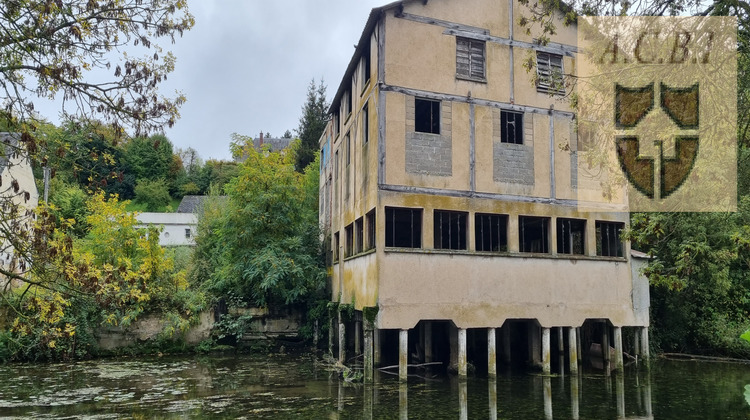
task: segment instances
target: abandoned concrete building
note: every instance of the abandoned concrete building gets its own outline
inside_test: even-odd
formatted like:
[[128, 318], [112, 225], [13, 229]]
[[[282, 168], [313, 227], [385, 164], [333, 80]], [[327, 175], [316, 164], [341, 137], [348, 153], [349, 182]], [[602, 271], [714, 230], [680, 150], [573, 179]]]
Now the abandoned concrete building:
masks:
[[[559, 77], [575, 68], [577, 28], [559, 23], [550, 43], [542, 46], [519, 25], [519, 17], [530, 12], [516, 0], [401, 0], [372, 10], [330, 107], [330, 122], [321, 138], [320, 218], [330, 240], [329, 277], [332, 301], [338, 304], [329, 345], [342, 362], [364, 353], [365, 380], [371, 380], [373, 366], [397, 364], [400, 378], [407, 378], [409, 364], [440, 362], [466, 377], [468, 365], [494, 376], [499, 364], [536, 366], [546, 372], [559, 368], [575, 372], [590, 348], [602, 347], [602, 360], [614, 370], [623, 367], [623, 341], [642, 357], [648, 357], [648, 283], [638, 272], [630, 247], [620, 234], [628, 224], [628, 213], [590, 205], [581, 211], [575, 119]], [[530, 59], [535, 66], [528, 72], [523, 63]]]

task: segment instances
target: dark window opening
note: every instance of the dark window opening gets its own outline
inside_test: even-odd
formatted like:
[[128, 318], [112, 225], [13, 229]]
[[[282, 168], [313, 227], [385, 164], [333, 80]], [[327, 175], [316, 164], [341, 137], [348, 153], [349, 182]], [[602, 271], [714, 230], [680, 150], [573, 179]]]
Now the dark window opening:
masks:
[[367, 241], [366, 246], [366, 250], [374, 249], [376, 245], [376, 228], [375, 221], [376, 223], [375, 213], [374, 209], [366, 215]]
[[191, 238], [191, 229], [187, 228], [186, 230], [185, 228], [185, 238]]
[[339, 119], [338, 112], [333, 115], [332, 125], [333, 129], [333, 134], [335, 138], [338, 135], [339, 131]]
[[475, 216], [475, 246], [477, 251], [494, 252], [507, 252], [507, 230], [508, 216], [496, 214], [483, 214], [477, 213]]
[[363, 248], [364, 242], [364, 222], [362, 218], [355, 221], [355, 241], [356, 239], [355, 253], [360, 253], [365, 249]]
[[415, 131], [419, 132], [436, 134], [440, 134], [440, 101], [436, 101], [424, 99], [415, 98]]
[[538, 51], [537, 54], [537, 90], [541, 92], [556, 94], [564, 94], [565, 92], [563, 77], [562, 56]]
[[485, 77], [485, 42], [481, 41], [464, 38], [457, 38], [456, 68], [457, 76], [474, 80], [484, 81]]
[[339, 234], [340, 233], [336, 232], [333, 237], [333, 264], [338, 263], [339, 259], [339, 246], [340, 248]]
[[523, 144], [523, 113], [501, 110], [501, 142], [506, 143]]
[[351, 162], [351, 140], [350, 135], [351, 134], [347, 133], [346, 138], [346, 165], [349, 166]]
[[422, 209], [396, 208], [386, 207], [386, 247], [421, 248], [422, 226]]
[[353, 255], [354, 246], [354, 232], [353, 225], [351, 224], [345, 227], [345, 232], [346, 238], [345, 251], [344, 258], [349, 257]]
[[434, 210], [434, 249], [448, 249], [463, 250], [467, 249], [467, 225], [468, 213], [450, 211]]
[[585, 235], [586, 221], [578, 219], [557, 218], [557, 250], [558, 254], [570, 254], [583, 255], [585, 252]]
[[346, 94], [347, 105], [346, 110], [346, 114], [347, 116], [351, 113], [352, 109], [352, 91], [348, 91]]
[[610, 222], [596, 221], [596, 238], [597, 256], [624, 257], [624, 247], [621, 237], [621, 233], [624, 228], [624, 223], [614, 222]]
[[334, 179], [337, 179], [339, 175], [339, 152], [338, 149], [335, 153], [334, 158]]
[[[363, 85], [366, 85], [370, 79], [371, 67], [371, 51], [368, 46], [363, 53], [363, 62], [364, 66], [363, 73], [364, 71]], [[369, 40], [368, 43], [369, 45]]]
[[549, 253], [549, 225], [550, 219], [545, 217], [519, 216], [519, 228], [520, 252], [541, 253]]
[[368, 143], [369, 139], [369, 113], [368, 104], [365, 104], [362, 111], [363, 125], [363, 143]]

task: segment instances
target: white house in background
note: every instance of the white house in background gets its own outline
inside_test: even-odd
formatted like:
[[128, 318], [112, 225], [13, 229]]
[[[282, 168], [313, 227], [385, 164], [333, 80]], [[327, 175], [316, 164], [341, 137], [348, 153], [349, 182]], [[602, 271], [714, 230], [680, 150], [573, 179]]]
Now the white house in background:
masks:
[[[38, 192], [28, 156], [23, 152], [20, 140], [21, 134], [0, 132], [0, 198], [1, 203], [12, 203], [17, 206], [18, 215], [14, 218], [3, 217], [0, 221], [2, 225], [0, 232], [14, 231], [16, 233], [18, 229], [31, 230], [34, 219], [34, 210], [38, 204]], [[20, 274], [27, 272], [30, 268], [30, 262], [17, 257], [16, 248], [10, 239], [5, 237], [0, 233], [0, 266], [5, 269]], [[5, 284], [0, 275], [0, 287]], [[2, 211], [7, 213], [10, 209], [5, 207]]]
[[198, 219], [198, 215], [194, 213], [154, 213], [146, 212], [136, 215], [140, 227], [152, 225], [156, 225], [163, 228], [158, 242], [162, 246], [195, 246], [195, 237]]

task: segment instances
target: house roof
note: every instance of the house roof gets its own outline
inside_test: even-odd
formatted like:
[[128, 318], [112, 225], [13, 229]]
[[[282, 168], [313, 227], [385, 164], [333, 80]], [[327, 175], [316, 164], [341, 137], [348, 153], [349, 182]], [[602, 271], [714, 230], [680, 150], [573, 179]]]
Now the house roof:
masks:
[[[263, 145], [269, 145], [271, 152], [282, 150], [288, 147], [294, 139], [290, 138], [267, 138], [263, 137]], [[260, 149], [260, 139], [256, 137], [253, 141], [253, 145], [256, 149]]]
[[185, 195], [181, 201], [176, 212], [179, 213], [200, 213], [204, 204], [210, 199], [216, 202], [222, 202], [227, 200], [228, 196], [218, 196], [196, 195]]
[[[10, 152], [14, 149], [18, 147], [19, 141], [20, 136], [16, 133], [0, 132], [0, 173], [4, 172], [9, 161], [8, 152]], [[6, 145], [10, 145], [10, 147], [6, 148]]]

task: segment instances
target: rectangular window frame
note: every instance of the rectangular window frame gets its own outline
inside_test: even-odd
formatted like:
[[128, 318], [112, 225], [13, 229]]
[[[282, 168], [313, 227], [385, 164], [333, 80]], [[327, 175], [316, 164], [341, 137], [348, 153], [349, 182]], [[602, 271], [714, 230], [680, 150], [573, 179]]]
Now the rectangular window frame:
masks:
[[440, 135], [441, 130], [440, 111], [441, 105], [441, 101], [415, 97], [415, 132]]
[[375, 208], [369, 212], [365, 215], [366, 225], [366, 239], [365, 250], [370, 250], [375, 249], [376, 245], [376, 213]]
[[347, 258], [351, 257], [354, 253], [353, 254], [354, 248], [354, 224], [352, 223], [345, 227], [345, 248], [344, 257]]
[[333, 236], [333, 250], [332, 248], [333, 256], [333, 264], [337, 264], [339, 261], [340, 256], [339, 253], [340, 243], [340, 239], [339, 232], [335, 232]]
[[622, 222], [600, 221], [595, 221], [596, 241], [596, 252], [597, 256], [610, 257], [619, 257], [624, 258], [625, 245], [622, 236], [622, 232], [626, 225]]
[[355, 245], [354, 254], [361, 254], [364, 250], [364, 220], [361, 216], [359, 219], [355, 220]]
[[486, 82], [486, 42], [470, 38], [456, 37], [456, 78], [466, 80], [480, 82]]
[[479, 252], [508, 252], [508, 234], [509, 216], [506, 214], [482, 213], [475, 213], [475, 221], [474, 225], [475, 235], [475, 250]]
[[536, 82], [537, 91], [550, 94], [561, 95], [565, 95], [563, 60], [562, 55], [538, 51], [536, 52], [537, 65], [537, 84]]
[[518, 216], [519, 242], [519, 251], [523, 253], [532, 253], [549, 254], [551, 249], [550, 244], [550, 218], [541, 216]]
[[467, 250], [468, 240], [468, 212], [435, 209], [433, 212], [434, 230], [434, 249], [460, 250]]
[[586, 249], [586, 219], [564, 218], [557, 218], [556, 222], [557, 250], [557, 254], [580, 255], [585, 255]]
[[423, 209], [419, 208], [385, 207], [386, 221], [386, 231], [385, 246], [395, 248], [422, 248], [422, 233]]
[[500, 122], [501, 126], [501, 134], [500, 139], [502, 143], [517, 144], [521, 145], [524, 143], [523, 138], [523, 121], [524, 113], [506, 110], [501, 110]]
[[369, 141], [369, 103], [365, 103], [362, 109], [362, 115], [363, 137], [363, 144], [367, 144]]

